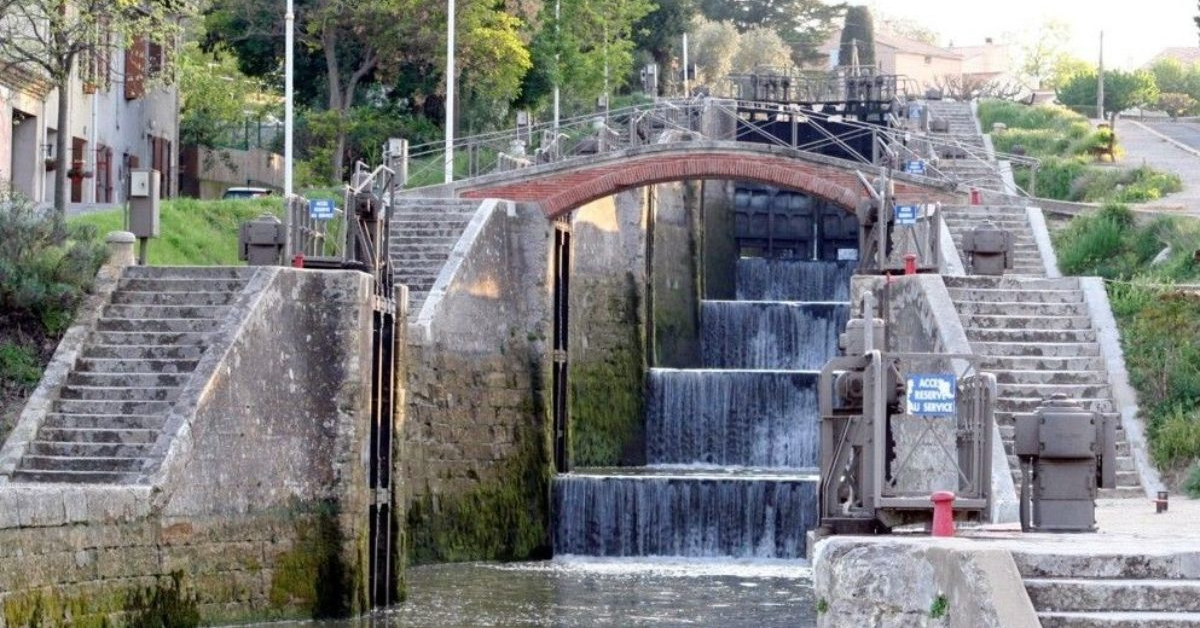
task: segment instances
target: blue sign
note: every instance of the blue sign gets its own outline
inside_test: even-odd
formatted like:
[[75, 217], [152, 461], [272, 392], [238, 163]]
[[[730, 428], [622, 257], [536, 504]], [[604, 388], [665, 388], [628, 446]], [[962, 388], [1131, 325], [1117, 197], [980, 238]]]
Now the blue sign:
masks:
[[957, 417], [956, 402], [956, 377], [952, 374], [917, 374], [907, 376], [906, 397], [908, 414], [918, 416]]
[[908, 107], [908, 118], [912, 120], [919, 120], [921, 116], [922, 112], [922, 106], [918, 103], [910, 103]]
[[915, 225], [920, 214], [920, 210], [919, 206], [895, 206], [894, 211], [896, 225]]
[[309, 201], [309, 207], [310, 217], [315, 220], [326, 220], [334, 218], [336, 209], [334, 201], [330, 199], [313, 199]]
[[906, 163], [905, 169], [907, 173], [917, 175], [926, 175], [926, 166], [924, 160], [911, 160]]

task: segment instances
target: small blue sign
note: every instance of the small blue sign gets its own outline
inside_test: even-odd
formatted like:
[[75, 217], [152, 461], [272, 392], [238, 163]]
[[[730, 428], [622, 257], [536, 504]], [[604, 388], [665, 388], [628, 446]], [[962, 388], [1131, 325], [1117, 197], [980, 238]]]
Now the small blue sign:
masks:
[[310, 217], [315, 220], [328, 220], [334, 218], [336, 209], [334, 201], [330, 199], [313, 199], [309, 201], [309, 207]]
[[952, 374], [916, 374], [907, 376], [906, 397], [908, 414], [918, 416], [950, 417], [957, 416], [956, 401], [956, 376]]
[[920, 214], [920, 210], [919, 206], [895, 206], [894, 210], [895, 220], [895, 224], [900, 225], [915, 225]]
[[914, 120], [919, 120], [922, 114], [922, 106], [918, 103], [909, 103], [907, 114], [909, 119]]
[[905, 169], [908, 174], [919, 175], [926, 175], [926, 163], [922, 160], [911, 160], [906, 163]]

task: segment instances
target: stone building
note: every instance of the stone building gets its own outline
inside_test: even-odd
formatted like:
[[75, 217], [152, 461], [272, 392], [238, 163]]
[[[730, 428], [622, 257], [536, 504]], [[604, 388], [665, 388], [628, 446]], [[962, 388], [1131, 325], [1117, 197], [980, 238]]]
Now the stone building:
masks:
[[71, 85], [72, 94], [69, 129], [56, 129], [60, 94], [46, 78], [14, 68], [0, 74], [0, 183], [40, 203], [53, 203], [55, 187], [55, 149], [58, 132], [70, 133], [69, 148], [71, 155], [68, 202], [74, 207], [113, 205], [125, 201], [126, 176], [131, 168], [150, 167], [163, 172], [162, 196], [171, 197], [177, 193], [179, 91], [166, 72], [168, 50], [139, 37], [128, 48], [110, 50], [79, 61]]

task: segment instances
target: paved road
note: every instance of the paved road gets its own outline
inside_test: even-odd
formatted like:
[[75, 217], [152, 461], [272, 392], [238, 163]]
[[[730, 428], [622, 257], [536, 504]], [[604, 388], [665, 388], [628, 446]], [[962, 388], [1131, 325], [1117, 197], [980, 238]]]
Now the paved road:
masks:
[[1144, 122], [1146, 126], [1194, 149], [1200, 150], [1200, 123], [1186, 122]]

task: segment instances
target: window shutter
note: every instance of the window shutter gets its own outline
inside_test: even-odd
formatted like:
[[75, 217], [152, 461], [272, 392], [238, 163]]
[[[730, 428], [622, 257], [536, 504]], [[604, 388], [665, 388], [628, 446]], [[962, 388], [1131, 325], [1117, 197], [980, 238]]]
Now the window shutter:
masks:
[[138, 37], [126, 51], [125, 62], [125, 100], [135, 100], [143, 97], [145, 93], [146, 52], [147, 46], [144, 38]]

